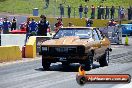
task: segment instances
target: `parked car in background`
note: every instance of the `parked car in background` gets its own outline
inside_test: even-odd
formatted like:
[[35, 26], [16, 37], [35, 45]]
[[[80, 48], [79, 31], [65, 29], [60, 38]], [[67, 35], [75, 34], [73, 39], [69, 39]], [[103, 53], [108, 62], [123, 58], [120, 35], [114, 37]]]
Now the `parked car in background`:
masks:
[[104, 37], [98, 29], [99, 28], [89, 27], [68, 27], [64, 28], [60, 28], [57, 32], [50, 41], [49, 39], [41, 44], [42, 63], [43, 68], [47, 70], [48, 69], [49, 69], [51, 63], [62, 62], [62, 66], [65, 66], [70, 64], [71, 63], [79, 63], [85, 67], [87, 68], [85, 69], [91, 69], [93, 65], [93, 61], [99, 61], [101, 67], [102, 66], [108, 66], [108, 59], [110, 41], [105, 37]]
[[131, 35], [132, 37], [132, 24], [121, 24], [122, 32], [123, 37], [124, 36], [127, 35]]

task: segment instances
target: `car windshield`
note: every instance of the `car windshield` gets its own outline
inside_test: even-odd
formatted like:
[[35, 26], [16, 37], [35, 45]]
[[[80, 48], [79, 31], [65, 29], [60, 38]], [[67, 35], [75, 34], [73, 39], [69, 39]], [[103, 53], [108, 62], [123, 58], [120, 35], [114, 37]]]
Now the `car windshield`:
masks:
[[92, 30], [89, 30], [89, 28], [63, 28], [61, 29], [57, 32], [53, 38], [56, 39], [67, 36], [77, 36], [81, 39], [88, 39], [92, 37]]

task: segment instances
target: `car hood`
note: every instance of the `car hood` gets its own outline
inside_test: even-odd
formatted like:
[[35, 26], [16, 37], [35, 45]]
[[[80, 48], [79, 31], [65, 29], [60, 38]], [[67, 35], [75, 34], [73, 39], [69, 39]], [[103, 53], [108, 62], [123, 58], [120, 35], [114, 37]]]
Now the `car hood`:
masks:
[[[67, 37], [63, 37], [58, 39], [54, 39], [48, 40], [42, 43], [42, 45], [85, 45], [92, 44], [90, 42], [95, 41], [92, 39], [81, 39], [78, 37], [73, 36], [69, 36]], [[89, 43], [88, 43], [88, 42], [89, 42]]]

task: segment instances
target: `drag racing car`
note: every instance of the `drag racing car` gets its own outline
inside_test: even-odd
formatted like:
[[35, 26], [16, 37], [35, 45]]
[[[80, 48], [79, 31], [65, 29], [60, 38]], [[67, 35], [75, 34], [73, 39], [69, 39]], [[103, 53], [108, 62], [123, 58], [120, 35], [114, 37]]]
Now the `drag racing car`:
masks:
[[98, 29], [99, 28], [89, 27], [63, 27], [65, 28], [60, 28], [57, 32], [53, 37], [51, 40], [48, 40], [42, 43], [41, 46], [42, 61], [42, 65], [45, 70], [48, 70], [51, 64], [52, 63], [61, 62], [62, 64], [62, 66], [66, 66], [70, 64], [71, 63], [79, 63], [87, 69], [91, 69], [93, 65], [93, 61], [98, 61], [101, 67], [102, 66], [108, 66], [108, 61], [109, 57], [108, 56], [111, 49], [109, 48], [110, 44], [110, 41], [104, 36], [101, 33]]

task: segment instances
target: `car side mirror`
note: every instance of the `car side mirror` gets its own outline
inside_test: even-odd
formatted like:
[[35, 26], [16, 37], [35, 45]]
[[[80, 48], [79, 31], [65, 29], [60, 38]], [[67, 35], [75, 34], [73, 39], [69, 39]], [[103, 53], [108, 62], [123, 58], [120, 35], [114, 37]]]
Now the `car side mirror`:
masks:
[[102, 36], [102, 40], [103, 39], [106, 37], [103, 33], [101, 36]]
[[107, 49], [111, 52], [112, 52], [112, 49], [111, 48]]

